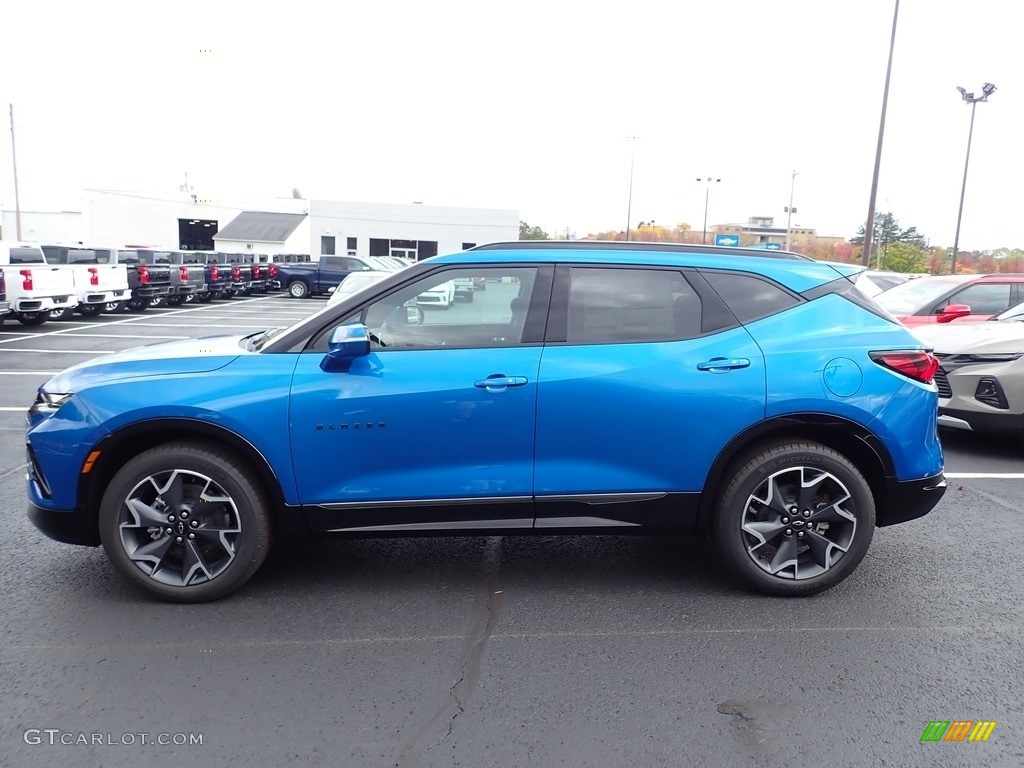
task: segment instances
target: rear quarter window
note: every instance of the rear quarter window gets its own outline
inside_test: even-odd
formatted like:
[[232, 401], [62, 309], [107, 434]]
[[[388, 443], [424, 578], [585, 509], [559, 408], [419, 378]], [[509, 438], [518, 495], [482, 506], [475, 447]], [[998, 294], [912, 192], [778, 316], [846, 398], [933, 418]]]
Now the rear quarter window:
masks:
[[801, 298], [765, 278], [744, 273], [709, 271], [702, 270], [701, 273], [715, 291], [725, 302], [736, 317], [742, 323], [747, 323], [788, 309], [802, 302]]

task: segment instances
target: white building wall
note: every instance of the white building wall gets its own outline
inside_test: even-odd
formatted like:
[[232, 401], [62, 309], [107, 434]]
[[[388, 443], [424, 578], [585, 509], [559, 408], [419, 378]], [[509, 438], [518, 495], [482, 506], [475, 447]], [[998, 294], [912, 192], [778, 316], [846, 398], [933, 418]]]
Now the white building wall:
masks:
[[[22, 240], [43, 243], [78, 243], [83, 241], [85, 228], [83, 213], [75, 211], [43, 212], [39, 211], [21, 211], [21, 226]], [[3, 210], [0, 228], [3, 239], [16, 240], [18, 231], [16, 211]]]
[[483, 244], [498, 241], [517, 240], [519, 233], [519, 212], [515, 210], [464, 208], [411, 204], [387, 204], [309, 200], [310, 226], [308, 250], [315, 260], [321, 253], [321, 236], [327, 235], [336, 237], [336, 254], [347, 254], [347, 237], [357, 237], [357, 256], [369, 256], [370, 238], [424, 241], [437, 241], [439, 254], [461, 251], [463, 243]]
[[245, 210], [297, 213], [305, 213], [309, 201], [294, 199], [255, 200], [243, 201], [195, 201], [187, 194], [166, 195], [100, 190], [84, 190], [83, 195], [83, 213], [86, 224], [85, 236], [89, 244], [119, 246], [128, 244], [147, 245], [171, 249], [179, 248], [178, 219], [206, 219], [218, 221], [218, 228], [223, 228], [240, 213]]

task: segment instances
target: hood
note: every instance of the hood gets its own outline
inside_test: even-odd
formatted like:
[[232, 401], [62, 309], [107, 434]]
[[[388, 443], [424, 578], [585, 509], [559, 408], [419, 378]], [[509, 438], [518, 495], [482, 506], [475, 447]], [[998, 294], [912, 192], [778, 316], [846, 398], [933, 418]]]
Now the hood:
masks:
[[1024, 353], [1024, 322], [997, 321], [963, 322], [956, 321], [946, 324], [932, 324], [914, 327], [909, 329], [913, 334], [940, 354]]
[[254, 353], [248, 352], [239, 346], [239, 341], [252, 334], [238, 335], [224, 335], [158, 343], [98, 357], [65, 370], [50, 379], [43, 387], [48, 392], [76, 392], [93, 385], [109, 381], [151, 376], [204, 373], [220, 369], [241, 355]]

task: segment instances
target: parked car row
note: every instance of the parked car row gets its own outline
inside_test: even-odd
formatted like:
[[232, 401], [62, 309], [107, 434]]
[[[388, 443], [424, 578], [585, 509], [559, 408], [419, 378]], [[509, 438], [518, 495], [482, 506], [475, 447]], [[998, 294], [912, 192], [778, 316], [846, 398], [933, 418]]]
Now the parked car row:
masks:
[[0, 245], [0, 269], [7, 268], [8, 307], [0, 313], [0, 323], [8, 313], [25, 326], [40, 325], [51, 319], [67, 319], [76, 313], [87, 317], [125, 311], [142, 312], [152, 306], [175, 306], [192, 301], [202, 302], [281, 289], [276, 257], [197, 251], [174, 251], [140, 247], [85, 247], [78, 245], [46, 245], [6, 242]]

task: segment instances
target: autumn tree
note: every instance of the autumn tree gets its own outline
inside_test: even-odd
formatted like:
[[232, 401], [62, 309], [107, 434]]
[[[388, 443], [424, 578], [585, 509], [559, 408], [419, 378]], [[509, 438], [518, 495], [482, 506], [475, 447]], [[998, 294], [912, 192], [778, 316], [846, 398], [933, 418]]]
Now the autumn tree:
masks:
[[519, 230], [519, 240], [550, 240], [550, 235], [538, 226], [531, 226], [524, 221], [520, 221]]

